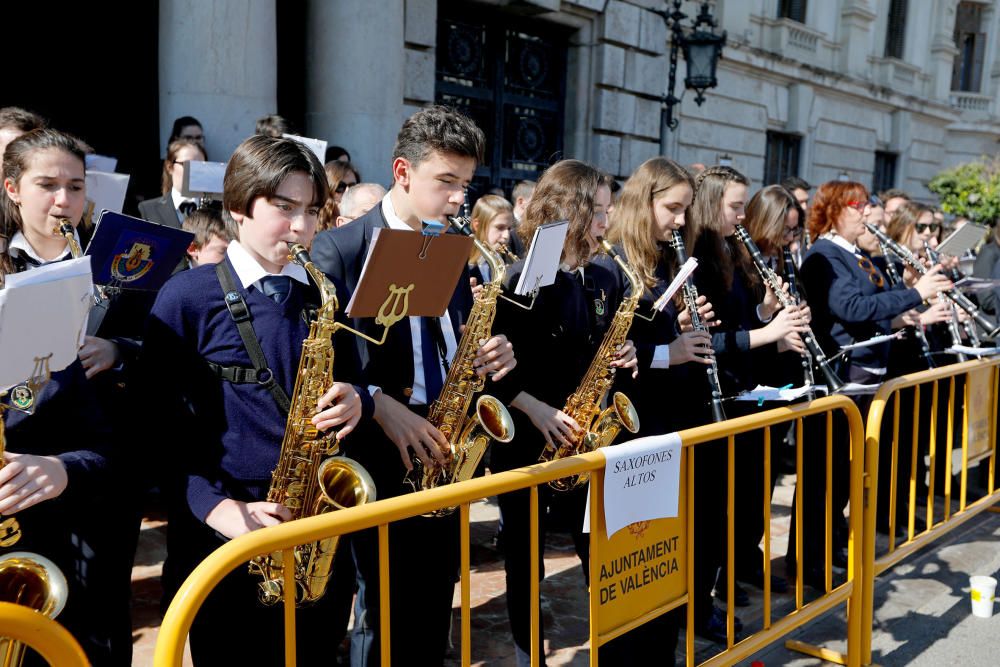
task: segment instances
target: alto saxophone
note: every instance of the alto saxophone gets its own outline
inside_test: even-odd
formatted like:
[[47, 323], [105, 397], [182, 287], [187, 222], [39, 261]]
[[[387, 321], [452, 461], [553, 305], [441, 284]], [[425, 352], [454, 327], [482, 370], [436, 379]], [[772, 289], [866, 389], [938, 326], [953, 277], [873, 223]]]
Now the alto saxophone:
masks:
[[[602, 342], [577, 390], [567, 400], [562, 412], [575, 420], [584, 432], [571, 436], [568, 445], [557, 446], [547, 443], [539, 458], [541, 463], [595, 450], [611, 443], [623, 427], [633, 434], [639, 430], [639, 417], [631, 401], [622, 392], [614, 392], [609, 406], [602, 411], [601, 406], [613, 382], [615, 371], [610, 365], [615, 359], [615, 354], [624, 343], [640, 298], [644, 291], [644, 285], [639, 277], [606, 240], [599, 239], [600, 245], [614, 260], [625, 274], [630, 284], [630, 294], [623, 299]], [[558, 491], [565, 491], [581, 486], [589, 480], [589, 472], [551, 481], [549, 486]]]
[[[438, 429], [451, 445], [451, 452], [445, 465], [424, 466], [418, 457], [412, 457], [413, 470], [407, 474], [406, 481], [415, 491], [466, 480], [472, 478], [492, 439], [505, 444], [514, 437], [514, 424], [506, 407], [494, 397], [484, 394], [477, 397], [474, 414], [467, 416], [474, 395], [483, 389], [485, 382], [476, 372], [473, 363], [481, 341], [490, 338], [497, 304], [506, 270], [505, 262], [486, 244], [473, 237], [474, 243], [490, 266], [491, 279], [485, 283], [473, 306], [440, 394], [430, 407], [428, 421]], [[461, 233], [471, 236], [467, 218], [452, 217], [452, 225]], [[434, 511], [431, 515], [442, 516], [453, 512], [453, 507]]]
[[[304, 246], [289, 243], [290, 260], [304, 267], [320, 291], [321, 305], [311, 325], [308, 337], [304, 340], [278, 464], [273, 472], [267, 500], [285, 505], [294, 520], [360, 505], [375, 500], [375, 485], [369, 474], [358, 462], [343, 456], [335, 456], [339, 451], [339, 443], [334, 433], [322, 433], [311, 422], [318, 401], [333, 383], [334, 350], [331, 336], [342, 326], [333, 318], [339, 306], [334, 285], [312, 262]], [[250, 572], [262, 576], [259, 593], [260, 601], [269, 606], [283, 599], [285, 567], [293, 567], [296, 585], [296, 604], [300, 605], [320, 600], [328, 587], [339, 535], [294, 547], [294, 562], [286, 564], [280, 551], [254, 558], [249, 565]]]

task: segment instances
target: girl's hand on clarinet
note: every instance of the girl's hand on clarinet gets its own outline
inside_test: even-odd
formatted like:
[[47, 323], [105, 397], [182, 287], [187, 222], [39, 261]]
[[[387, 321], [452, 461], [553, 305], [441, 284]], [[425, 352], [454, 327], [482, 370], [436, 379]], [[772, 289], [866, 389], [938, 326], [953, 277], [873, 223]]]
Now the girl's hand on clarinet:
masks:
[[937, 323], [950, 322], [952, 313], [949, 303], [942, 301], [938, 301], [921, 313], [915, 310], [907, 312], [914, 312], [916, 315], [914, 324], [928, 325]]
[[669, 346], [669, 357], [671, 366], [691, 362], [708, 365], [712, 363], [713, 350], [711, 343], [711, 335], [706, 332], [689, 331], [681, 334]]
[[121, 362], [121, 355], [118, 347], [114, 342], [101, 338], [89, 336], [85, 336], [83, 345], [79, 350], [78, 355], [85, 371], [85, 375], [89, 379], [102, 372], [115, 367]]
[[805, 354], [807, 349], [799, 334], [796, 332], [792, 332], [777, 341], [777, 348], [779, 353], [789, 351], [793, 351], [801, 355]]
[[[698, 313], [702, 321], [707, 323], [709, 327], [718, 326], [722, 322], [714, 320], [715, 314], [712, 305], [704, 295], [700, 295], [696, 301]], [[678, 314], [677, 324], [681, 332], [689, 332], [693, 330], [690, 313], [689, 309], [685, 308]]]
[[[769, 285], [765, 285], [766, 289], [764, 298], [759, 307], [760, 315], [763, 320], [770, 320], [778, 310], [782, 308], [777, 295]], [[780, 291], [784, 291], [786, 287], [784, 280], [778, 277]]]
[[939, 292], [944, 292], [951, 289], [953, 286], [952, 282], [945, 276], [941, 274], [941, 265], [936, 265], [918, 279], [914, 287], [920, 295], [922, 299], [926, 300], [934, 296]]

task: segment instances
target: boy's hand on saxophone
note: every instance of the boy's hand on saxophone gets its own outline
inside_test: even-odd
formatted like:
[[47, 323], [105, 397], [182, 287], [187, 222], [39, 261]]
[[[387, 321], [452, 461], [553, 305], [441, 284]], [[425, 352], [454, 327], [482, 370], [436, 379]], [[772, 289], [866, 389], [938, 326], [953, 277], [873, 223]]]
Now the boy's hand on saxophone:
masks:
[[558, 446], [568, 446], [572, 445], [571, 438], [582, 431], [578, 423], [571, 417], [562, 411], [534, 397], [526, 392], [521, 391], [511, 403], [511, 406], [520, 410], [527, 415], [533, 424], [543, 435], [547, 444]]
[[379, 390], [373, 397], [375, 406], [374, 419], [397, 448], [403, 463], [408, 471], [412, 470], [411, 452], [419, 458], [426, 468], [443, 465], [447, 462], [446, 454], [450, 449], [450, 445], [441, 432], [426, 420], [413, 412], [407, 407]]
[[317, 403], [317, 413], [312, 417], [311, 421], [319, 430], [324, 431], [335, 427], [342, 426], [336, 433], [338, 439], [343, 439], [353, 431], [360, 419], [362, 412], [362, 405], [360, 397], [353, 385], [336, 381]]
[[204, 520], [207, 525], [229, 539], [234, 538], [254, 530], [279, 524], [292, 519], [292, 514], [288, 509], [279, 503], [259, 501], [249, 503], [228, 498], [219, 502], [208, 514]]
[[615, 354], [615, 358], [609, 365], [613, 368], [625, 368], [632, 369], [632, 379], [638, 378], [638, 360], [635, 346], [631, 340], [626, 340], [624, 344], [618, 348]]
[[497, 381], [509, 373], [517, 364], [512, 345], [507, 339], [505, 335], [496, 335], [484, 341], [480, 341], [481, 346], [477, 352], [473, 365], [480, 376], [490, 375], [493, 381]]

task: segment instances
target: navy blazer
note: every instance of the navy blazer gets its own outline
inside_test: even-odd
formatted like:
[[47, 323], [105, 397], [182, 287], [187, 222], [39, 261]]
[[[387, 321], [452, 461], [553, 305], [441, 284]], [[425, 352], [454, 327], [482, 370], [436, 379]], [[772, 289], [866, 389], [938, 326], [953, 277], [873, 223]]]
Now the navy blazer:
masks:
[[181, 228], [181, 223], [178, 218], [178, 213], [176, 208], [174, 207], [171, 195], [169, 193], [157, 198], [144, 200], [138, 204], [140, 215], [145, 220], [159, 224], [175, 228]]
[[[340, 295], [340, 304], [345, 305], [357, 286], [374, 230], [389, 227], [379, 204], [348, 225], [319, 233], [313, 241], [311, 256], [316, 266], [334, 279], [343, 282], [349, 294]], [[392, 327], [383, 346], [375, 346], [357, 338], [365, 383], [379, 387], [388, 395], [404, 403], [408, 402], [414, 373], [413, 362], [413, 343], [408, 322], [402, 321]], [[465, 267], [447, 309], [458, 341], [461, 337], [460, 326], [466, 322], [473, 303], [468, 271]], [[353, 326], [378, 339], [382, 334], [382, 327], [374, 322], [373, 318], [354, 318]]]
[[[901, 286], [891, 287], [888, 279], [873, 262], [875, 273], [882, 278], [882, 287], [878, 286], [858, 263], [863, 258], [871, 259], [869, 255], [861, 250], [854, 254], [827, 239], [819, 239], [808, 252], [801, 267], [802, 280], [810, 299], [813, 332], [826, 353], [832, 357], [842, 346], [890, 332], [892, 319], [910, 309], [920, 305], [923, 301], [916, 289]], [[885, 368], [888, 360], [889, 346], [885, 344], [851, 350], [850, 363], [871, 368]]]

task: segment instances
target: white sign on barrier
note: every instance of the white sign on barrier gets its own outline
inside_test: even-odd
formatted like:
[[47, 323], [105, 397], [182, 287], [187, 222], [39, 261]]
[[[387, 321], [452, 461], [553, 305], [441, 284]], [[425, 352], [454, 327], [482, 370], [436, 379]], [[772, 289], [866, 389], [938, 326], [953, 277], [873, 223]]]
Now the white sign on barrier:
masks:
[[[607, 536], [609, 538], [624, 527], [637, 522], [676, 517], [678, 512], [681, 452], [682, 445], [678, 433], [641, 438], [617, 445], [601, 448], [607, 460], [604, 479], [604, 511]], [[589, 495], [588, 491], [587, 515], [584, 521], [585, 530], [589, 529]]]

